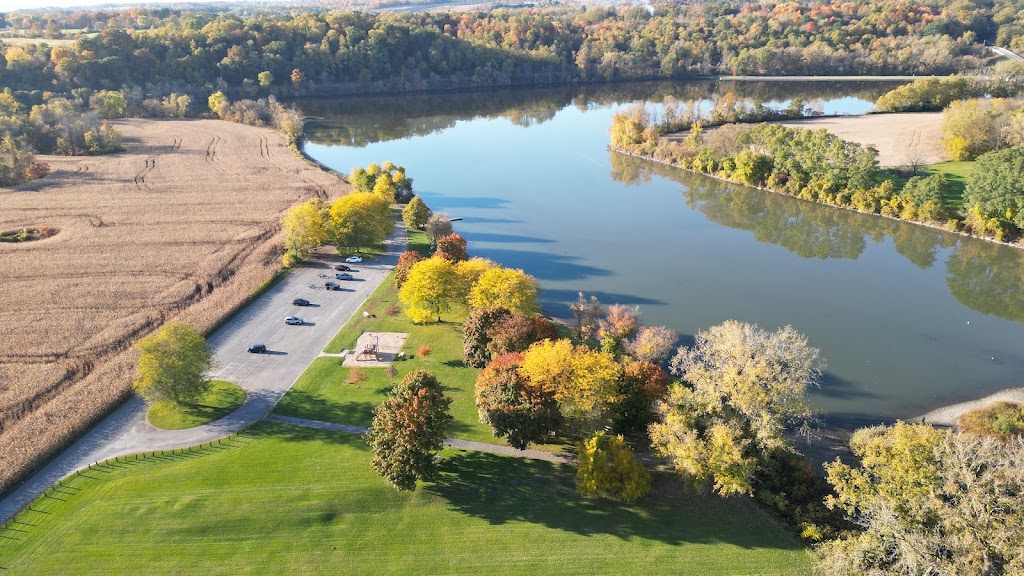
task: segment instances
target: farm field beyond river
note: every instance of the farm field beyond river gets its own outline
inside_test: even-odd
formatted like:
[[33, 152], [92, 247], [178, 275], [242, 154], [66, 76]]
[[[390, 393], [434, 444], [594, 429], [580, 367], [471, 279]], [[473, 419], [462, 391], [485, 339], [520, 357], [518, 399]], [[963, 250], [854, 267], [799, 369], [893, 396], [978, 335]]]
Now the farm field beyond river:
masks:
[[345, 183], [305, 161], [290, 150], [284, 137], [269, 130], [211, 120], [181, 121], [118, 121], [125, 152], [97, 157], [38, 157], [51, 165], [51, 175], [22, 187], [0, 189], [0, 232], [38, 227], [58, 229], [55, 235], [36, 241], [0, 244], [0, 275], [5, 281], [0, 297], [0, 450], [0, 490], [128, 394], [133, 371], [130, 343], [168, 318], [187, 320], [206, 330], [241, 303], [279, 268], [279, 215], [293, 203], [315, 196], [329, 198], [345, 191]]

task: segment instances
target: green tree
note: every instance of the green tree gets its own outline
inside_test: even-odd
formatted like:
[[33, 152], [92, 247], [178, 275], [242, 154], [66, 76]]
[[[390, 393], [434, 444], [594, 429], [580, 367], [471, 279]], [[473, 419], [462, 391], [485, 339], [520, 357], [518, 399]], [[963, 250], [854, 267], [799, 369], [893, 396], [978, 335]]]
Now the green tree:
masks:
[[783, 431], [807, 424], [813, 414], [805, 399], [806, 388], [816, 384], [820, 375], [818, 350], [808, 346], [806, 338], [788, 326], [775, 332], [769, 332], [749, 324], [729, 321], [697, 334], [695, 347], [681, 349], [671, 363], [672, 371], [686, 383], [671, 386], [668, 398], [657, 407], [661, 420], [649, 428], [654, 447], [663, 456], [670, 459], [684, 478], [695, 488], [711, 484], [720, 495], [751, 492], [755, 473], [763, 456], [773, 449], [789, 449]]
[[140, 340], [136, 345], [139, 355], [136, 379], [133, 384], [134, 389], [149, 402], [168, 400], [178, 403], [194, 403], [209, 389], [209, 382], [205, 375], [213, 366], [213, 361], [202, 335], [192, 325], [181, 322], [170, 322], [154, 333]]
[[494, 325], [502, 319], [511, 315], [507, 309], [499, 307], [488, 307], [471, 310], [463, 324], [463, 334], [464, 360], [467, 365], [477, 368], [482, 368], [490, 362], [492, 356], [489, 348], [490, 340], [490, 331]]
[[427, 221], [430, 216], [430, 210], [419, 196], [414, 196], [403, 210], [402, 214], [404, 222], [407, 228], [416, 230], [426, 225]]
[[341, 197], [332, 204], [330, 210], [330, 236], [339, 249], [348, 248], [359, 250], [381, 245], [394, 229], [394, 222], [390, 209], [390, 202], [373, 193], [353, 193]]
[[968, 208], [977, 206], [984, 216], [1013, 224], [1018, 228], [1024, 228], [1024, 148], [1012, 148], [981, 155], [967, 178], [964, 194], [964, 206]]
[[258, 82], [261, 87], [266, 88], [270, 87], [274, 83], [274, 78], [273, 74], [269, 71], [261, 71], [257, 76]]
[[475, 388], [476, 404], [481, 422], [490, 426], [495, 437], [507, 437], [509, 445], [522, 450], [532, 443], [541, 442], [557, 430], [562, 419], [557, 402], [551, 393], [534, 385], [519, 373], [518, 369], [523, 354], [514, 353], [495, 357], [478, 375]]
[[422, 323], [428, 322], [435, 317], [439, 323], [442, 315], [459, 302], [464, 291], [456, 266], [449, 261], [438, 258], [429, 258], [414, 264], [399, 292], [399, 299], [407, 305], [406, 314], [413, 322]]
[[651, 475], [636, 458], [621, 436], [608, 436], [602, 431], [593, 435], [578, 444], [578, 463], [576, 483], [578, 492], [585, 497], [602, 496], [626, 502], [634, 501], [650, 491], [651, 483]]
[[417, 370], [406, 375], [398, 385], [394, 387], [385, 400], [374, 409], [373, 421], [365, 439], [372, 449], [371, 468], [398, 489], [406, 491], [415, 489], [417, 481], [430, 479], [436, 472], [437, 465], [433, 456], [442, 448], [446, 430], [453, 420], [449, 410], [451, 399], [444, 396], [442, 386], [430, 370]]
[[860, 463], [851, 466], [838, 460], [825, 467], [836, 494], [828, 498], [828, 505], [845, 511], [862, 529], [820, 546], [820, 571], [826, 574], [1024, 574], [1024, 476], [1024, 441], [1003, 442], [936, 430], [930, 426], [899, 423], [892, 427], [877, 427], [857, 431], [849, 442]]
[[118, 91], [108, 91], [105, 90], [94, 93], [89, 99], [89, 104], [91, 109], [95, 111], [100, 118], [109, 119], [121, 118], [125, 115], [126, 105], [126, 101], [124, 95]]
[[537, 299], [539, 286], [535, 278], [527, 274], [522, 269], [492, 268], [483, 273], [470, 291], [468, 298], [469, 304], [475, 308], [497, 306], [503, 307], [513, 312], [531, 313], [537, 310]]

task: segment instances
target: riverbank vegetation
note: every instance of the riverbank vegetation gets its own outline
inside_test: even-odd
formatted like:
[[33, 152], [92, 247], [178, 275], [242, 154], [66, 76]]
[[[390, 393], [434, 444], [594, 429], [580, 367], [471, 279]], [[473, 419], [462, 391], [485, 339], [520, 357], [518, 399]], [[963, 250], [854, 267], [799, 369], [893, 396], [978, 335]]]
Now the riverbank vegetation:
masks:
[[975, 435], [1007, 439], [1017, 436], [1024, 436], [1024, 405], [1010, 402], [998, 402], [987, 407], [968, 412], [959, 417], [957, 421], [957, 428], [962, 432]]
[[[679, 104], [670, 101], [657, 112], [639, 103], [615, 115], [610, 131], [613, 149], [746, 185], [750, 185], [812, 201], [929, 224], [1003, 241], [1019, 237], [1024, 221], [1014, 220], [1019, 203], [1024, 204], [1024, 190], [1020, 190], [1019, 147], [984, 154], [988, 149], [1016, 143], [1018, 135], [1014, 131], [1021, 111], [1017, 102], [1010, 100], [990, 101], [955, 101], [945, 114], [945, 143], [959, 155], [982, 154], [965, 180], [963, 198], [957, 203], [944, 174], [898, 178], [877, 168], [877, 150], [843, 140], [823, 130], [793, 129], [774, 124], [742, 124], [729, 122], [757, 122], [766, 114], [747, 104], [725, 107], [739, 111], [733, 114], [714, 113], [721, 103], [691, 116], [678, 114]], [[682, 127], [687, 133], [665, 137]], [[703, 121], [719, 126], [705, 131]], [[683, 110], [698, 110], [692, 103]]]

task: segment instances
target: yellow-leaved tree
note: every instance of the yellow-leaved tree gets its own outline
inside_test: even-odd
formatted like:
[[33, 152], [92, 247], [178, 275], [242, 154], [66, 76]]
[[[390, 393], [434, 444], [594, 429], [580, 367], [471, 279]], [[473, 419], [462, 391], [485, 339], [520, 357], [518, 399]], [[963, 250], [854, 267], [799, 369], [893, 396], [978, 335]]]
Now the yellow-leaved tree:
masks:
[[460, 302], [465, 292], [462, 280], [454, 263], [440, 258], [431, 258], [415, 263], [412, 267], [399, 292], [399, 299], [407, 306], [406, 314], [414, 323], [424, 323], [436, 318], [439, 322], [442, 314], [450, 310], [455, 304]]
[[393, 231], [395, 223], [390, 212], [390, 202], [378, 195], [369, 192], [344, 195], [334, 202], [330, 209], [330, 236], [339, 249], [349, 248], [358, 250], [382, 244], [389, 234]]
[[468, 260], [461, 261], [456, 263], [457, 270], [462, 280], [462, 287], [465, 291], [462, 299], [467, 301], [469, 293], [479, 280], [483, 274], [497, 266], [493, 261], [484, 258], [476, 257]]
[[328, 241], [328, 219], [329, 205], [320, 199], [311, 199], [288, 210], [282, 218], [282, 226], [285, 237], [286, 258], [286, 264], [306, 256], [310, 250]]
[[621, 373], [619, 365], [611, 354], [591, 349], [585, 346], [575, 346], [568, 340], [562, 339], [557, 341], [545, 340], [533, 344], [524, 354], [519, 371], [535, 385], [554, 394], [560, 405], [563, 414], [568, 417], [591, 418], [598, 416], [620, 399], [618, 384]]
[[202, 396], [210, 386], [205, 374], [213, 365], [213, 360], [206, 347], [205, 339], [194, 326], [181, 322], [170, 322], [154, 333], [141, 340], [135, 345], [140, 354], [134, 389], [150, 402], [168, 400], [178, 403], [192, 403]]
[[530, 313], [536, 312], [537, 308], [536, 301], [539, 289], [536, 279], [520, 269], [498, 268], [493, 268], [485, 271], [471, 289], [468, 298], [469, 304], [475, 308], [482, 308], [496, 306], [503, 307], [513, 312]]

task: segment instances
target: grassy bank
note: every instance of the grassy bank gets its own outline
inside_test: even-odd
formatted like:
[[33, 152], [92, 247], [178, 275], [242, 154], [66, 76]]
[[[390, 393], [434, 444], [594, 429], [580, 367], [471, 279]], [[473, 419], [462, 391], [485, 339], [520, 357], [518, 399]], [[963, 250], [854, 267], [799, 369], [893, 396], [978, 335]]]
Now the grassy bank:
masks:
[[53, 498], [42, 497], [3, 532], [0, 561], [6, 573], [23, 575], [76, 574], [350, 574], [653, 574], [657, 573], [730, 574], [808, 574], [810, 557], [788, 531], [746, 499], [719, 499], [685, 494], [672, 478], [658, 477], [654, 493], [630, 507], [576, 496], [571, 469], [550, 463], [447, 450], [440, 479], [411, 493], [397, 493], [369, 470], [369, 450], [358, 436], [262, 423], [242, 435], [233, 447], [201, 456], [124, 464], [71, 479]]

